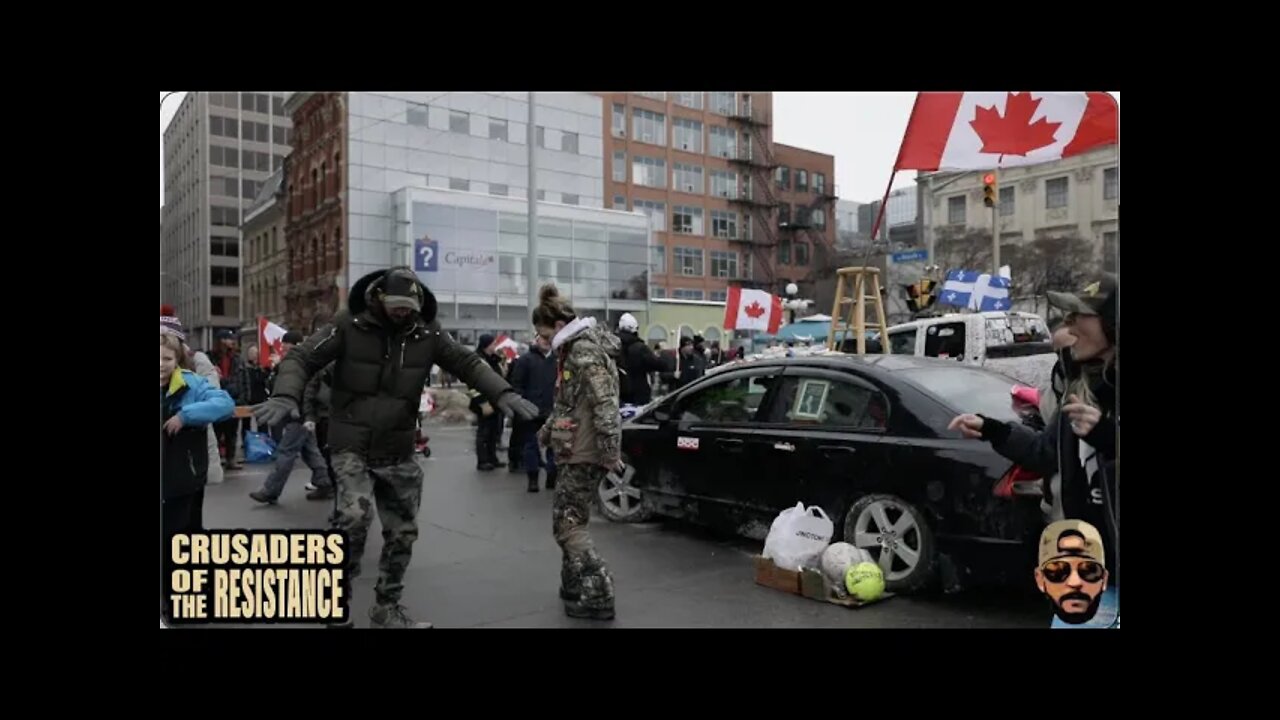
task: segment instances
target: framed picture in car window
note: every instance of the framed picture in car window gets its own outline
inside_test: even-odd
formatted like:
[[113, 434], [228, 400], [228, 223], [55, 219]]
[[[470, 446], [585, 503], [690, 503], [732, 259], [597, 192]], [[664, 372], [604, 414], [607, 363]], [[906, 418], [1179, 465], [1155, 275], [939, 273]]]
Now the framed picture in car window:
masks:
[[824, 380], [806, 379], [801, 382], [800, 390], [796, 395], [792, 412], [792, 419], [820, 421], [826, 398], [830, 389], [830, 383]]

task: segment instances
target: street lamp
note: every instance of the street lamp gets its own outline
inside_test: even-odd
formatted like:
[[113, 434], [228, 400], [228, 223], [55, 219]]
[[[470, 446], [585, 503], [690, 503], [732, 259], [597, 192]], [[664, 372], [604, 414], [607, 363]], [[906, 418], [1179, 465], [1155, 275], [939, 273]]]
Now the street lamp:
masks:
[[799, 289], [796, 283], [792, 282], [786, 285], [784, 289], [788, 299], [783, 302], [783, 307], [789, 310], [789, 323], [794, 324], [796, 320], [795, 315], [797, 310], [806, 308], [812, 301], [794, 297], [798, 294]]

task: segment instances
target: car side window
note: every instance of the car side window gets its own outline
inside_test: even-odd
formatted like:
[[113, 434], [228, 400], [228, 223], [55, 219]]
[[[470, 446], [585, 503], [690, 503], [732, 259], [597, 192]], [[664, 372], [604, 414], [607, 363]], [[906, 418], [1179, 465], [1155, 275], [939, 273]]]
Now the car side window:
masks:
[[737, 377], [702, 388], [680, 401], [680, 417], [682, 421], [731, 423], [744, 423], [756, 420], [757, 413], [768, 391], [779, 377], [775, 374], [761, 375], [761, 374]]
[[924, 355], [928, 357], [934, 357], [963, 360], [965, 356], [965, 346], [966, 326], [962, 321], [957, 323], [941, 323], [929, 326], [926, 332]]
[[783, 378], [776, 400], [771, 407], [766, 421], [773, 424], [806, 425], [881, 430], [887, 427], [889, 403], [882, 393], [855, 383], [842, 381], [827, 377], [788, 377]]
[[914, 355], [916, 347], [916, 341], [918, 332], [918, 327], [890, 334], [891, 353], [895, 354]]

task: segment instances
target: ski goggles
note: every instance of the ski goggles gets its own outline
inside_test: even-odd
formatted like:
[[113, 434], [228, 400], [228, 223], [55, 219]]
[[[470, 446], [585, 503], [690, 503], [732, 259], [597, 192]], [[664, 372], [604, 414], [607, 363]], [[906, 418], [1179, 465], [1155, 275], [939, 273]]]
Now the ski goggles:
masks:
[[[1057, 559], [1046, 562], [1040, 567], [1044, 576], [1049, 582], [1058, 583], [1065, 582], [1071, 575], [1073, 568], [1072, 561], [1065, 559]], [[1101, 563], [1091, 560], [1083, 560], [1074, 565], [1076, 571], [1084, 582], [1093, 583], [1100, 582], [1105, 574], [1105, 568]]]

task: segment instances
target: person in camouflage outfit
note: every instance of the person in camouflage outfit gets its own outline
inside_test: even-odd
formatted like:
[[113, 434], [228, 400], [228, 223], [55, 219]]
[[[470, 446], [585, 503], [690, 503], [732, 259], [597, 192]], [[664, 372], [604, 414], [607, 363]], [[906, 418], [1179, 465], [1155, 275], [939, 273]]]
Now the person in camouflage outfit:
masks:
[[607, 472], [621, 469], [620, 441], [621, 437], [616, 358], [620, 350], [620, 340], [606, 329], [596, 326], [595, 318], [579, 318], [552, 284], [541, 289], [539, 305], [531, 316], [537, 333], [550, 341], [558, 362], [555, 398], [552, 414], [539, 431], [538, 441], [553, 451], [559, 470], [553, 505], [553, 533], [562, 550], [561, 593], [567, 615], [578, 618], [609, 620], [615, 617], [613, 578], [587, 532], [593, 495]]
[[416, 423], [422, 392], [434, 363], [481, 391], [497, 410], [529, 420], [537, 416], [537, 408], [521, 398], [472, 351], [456, 343], [437, 321], [437, 300], [409, 268], [401, 267], [371, 273], [358, 280], [350, 291], [347, 308], [336, 315], [332, 322], [286, 354], [280, 363], [273, 396], [254, 410], [260, 423], [278, 424], [297, 417], [308, 380], [332, 362], [331, 414], [328, 436], [337, 483], [337, 527], [348, 532], [347, 577], [357, 576], [375, 505], [382, 524], [384, 541], [374, 604], [369, 613], [373, 627], [408, 628], [430, 627], [430, 623], [414, 622], [400, 603], [404, 577], [418, 533], [416, 519], [421, 499], [423, 470], [414, 460]]

